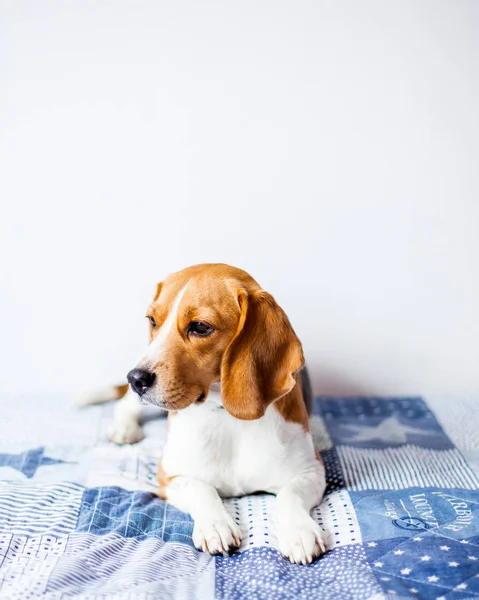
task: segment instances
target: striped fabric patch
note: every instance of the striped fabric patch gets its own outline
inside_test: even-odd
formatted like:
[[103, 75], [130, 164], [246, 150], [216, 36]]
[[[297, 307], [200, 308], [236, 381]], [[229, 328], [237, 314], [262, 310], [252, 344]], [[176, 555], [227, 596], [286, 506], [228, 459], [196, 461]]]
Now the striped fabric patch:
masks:
[[79, 512], [84, 488], [80, 485], [72, 483], [49, 484], [45, 483], [27, 484], [20, 482], [14, 482], [0, 481], [0, 533], [8, 533], [38, 535], [48, 534], [55, 535], [65, 535], [74, 530]]
[[403, 489], [413, 487], [437, 487], [471, 489], [477, 489], [478, 481], [460, 453], [457, 449], [447, 450], [433, 450], [413, 445], [407, 445], [396, 448], [366, 449], [341, 445], [336, 447], [344, 474], [347, 487], [354, 491], [370, 490]]
[[74, 533], [69, 536], [65, 551], [58, 561], [50, 577], [46, 593], [47, 598], [64, 598], [68, 597], [109, 600], [117, 599], [126, 600], [147, 600], [159, 598], [197, 599], [214, 598], [215, 572], [213, 557], [182, 544], [172, 542], [166, 543], [157, 537], [141, 540], [126, 538], [113, 533], [103, 536], [99, 536], [89, 533]]

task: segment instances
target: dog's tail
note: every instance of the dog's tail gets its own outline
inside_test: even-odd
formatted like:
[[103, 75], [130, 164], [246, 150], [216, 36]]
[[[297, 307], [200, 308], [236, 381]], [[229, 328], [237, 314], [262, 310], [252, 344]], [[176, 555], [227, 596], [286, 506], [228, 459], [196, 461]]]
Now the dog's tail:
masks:
[[129, 386], [130, 385], [126, 384], [101, 388], [91, 391], [82, 393], [78, 395], [73, 399], [73, 403], [77, 406], [84, 406], [104, 403], [109, 401], [121, 399], [128, 392]]

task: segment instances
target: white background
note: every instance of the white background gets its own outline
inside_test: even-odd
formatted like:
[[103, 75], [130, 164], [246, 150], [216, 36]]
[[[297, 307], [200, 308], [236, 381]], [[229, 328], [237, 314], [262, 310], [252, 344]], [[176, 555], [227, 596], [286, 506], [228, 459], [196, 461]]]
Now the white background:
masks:
[[193, 263], [209, 261], [227, 262], [247, 269], [284, 306], [303, 342], [317, 393], [479, 393], [479, 3], [475, 1], [241, 1], [0, 1], [0, 196], [1, 206], [0, 389], [4, 391], [71, 392], [122, 380], [147, 341], [144, 312], [157, 283], [167, 273]]

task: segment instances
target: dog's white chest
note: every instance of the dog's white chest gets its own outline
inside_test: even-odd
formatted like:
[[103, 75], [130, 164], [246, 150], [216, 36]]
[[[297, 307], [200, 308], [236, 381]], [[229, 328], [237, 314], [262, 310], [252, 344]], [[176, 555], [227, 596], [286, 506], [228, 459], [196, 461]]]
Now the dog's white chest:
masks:
[[297, 473], [314, 463], [314, 450], [310, 434], [298, 423], [286, 422], [274, 407], [270, 406], [262, 418], [252, 421], [244, 421], [234, 418], [222, 407], [220, 393], [210, 392], [208, 399], [203, 405], [193, 405], [175, 415], [170, 421], [169, 433], [162, 460], [163, 467], [167, 476], [185, 475], [199, 479], [215, 487], [222, 496], [237, 496], [259, 491], [274, 492]]

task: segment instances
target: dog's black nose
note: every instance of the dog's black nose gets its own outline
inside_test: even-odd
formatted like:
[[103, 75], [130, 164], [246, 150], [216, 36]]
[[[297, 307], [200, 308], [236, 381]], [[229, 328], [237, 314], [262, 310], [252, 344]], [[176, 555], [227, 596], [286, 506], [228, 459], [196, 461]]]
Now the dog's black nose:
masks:
[[130, 371], [127, 376], [127, 379], [131, 386], [134, 391], [141, 397], [154, 383], [156, 378], [155, 374], [149, 371], [142, 369], [137, 368]]

